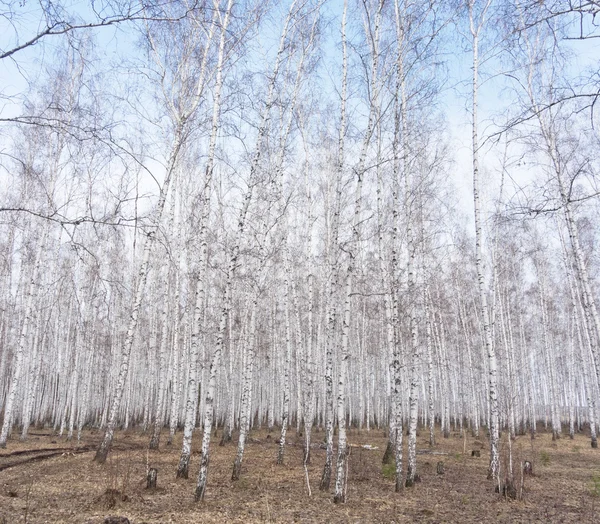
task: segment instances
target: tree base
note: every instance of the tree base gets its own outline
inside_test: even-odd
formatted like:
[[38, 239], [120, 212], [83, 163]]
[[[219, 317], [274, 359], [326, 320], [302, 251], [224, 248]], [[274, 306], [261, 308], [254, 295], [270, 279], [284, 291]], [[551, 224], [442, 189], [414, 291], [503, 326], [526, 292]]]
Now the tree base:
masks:
[[189, 473], [189, 463], [190, 457], [188, 456], [182, 455], [177, 469], [176, 478], [179, 478], [188, 479]]
[[155, 468], [150, 468], [147, 475], [147, 480], [146, 489], [151, 489], [153, 490], [157, 488], [157, 476], [158, 470]]
[[403, 487], [402, 476], [401, 474], [396, 476], [395, 488], [395, 492], [398, 493], [402, 491], [404, 486]]
[[344, 494], [338, 494], [334, 495], [334, 500], [333, 498], [334, 503], [338, 504], [340, 503], [344, 503], [346, 502]]
[[156, 435], [153, 435], [150, 441], [149, 445], [149, 449], [153, 450], [157, 450], [159, 449], [159, 445], [160, 437]]
[[326, 462], [322, 475], [320, 483], [319, 488], [322, 491], [327, 491], [330, 489], [331, 473], [331, 465]]
[[199, 502], [203, 500], [204, 496], [205, 489], [205, 485], [201, 484], [196, 487], [194, 499], [195, 499], [195, 502]]
[[421, 477], [417, 474], [415, 474], [414, 477], [407, 477], [405, 484], [405, 487], [409, 488], [414, 487], [415, 484], [421, 482]]
[[241, 461], [235, 460], [231, 478], [232, 481], [236, 481], [239, 480], [241, 473]]
[[391, 440], [388, 440], [387, 446], [382, 459], [382, 463], [385, 464], [392, 464], [395, 462], [393, 445]]
[[497, 493], [501, 493], [503, 497], [509, 498], [515, 500], [517, 499], [517, 490], [513, 483], [507, 480], [502, 486], [496, 486], [495, 491]]
[[103, 464], [106, 462], [109, 450], [102, 446], [96, 451], [93, 461], [98, 463], [99, 464]]
[[225, 444], [232, 441], [232, 436], [230, 432], [224, 431], [222, 435], [222, 437], [219, 443], [219, 446], [225, 446]]

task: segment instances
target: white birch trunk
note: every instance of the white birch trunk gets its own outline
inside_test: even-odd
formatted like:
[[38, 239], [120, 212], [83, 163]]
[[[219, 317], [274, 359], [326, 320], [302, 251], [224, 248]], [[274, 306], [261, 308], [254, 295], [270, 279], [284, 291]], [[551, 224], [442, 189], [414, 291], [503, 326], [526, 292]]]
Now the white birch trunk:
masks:
[[290, 284], [289, 280], [291, 276], [288, 270], [288, 264], [286, 264], [283, 286], [283, 300], [285, 324], [285, 355], [283, 385], [283, 401], [281, 430], [278, 449], [277, 464], [282, 465], [284, 462], [286, 439], [286, 435], [289, 422], [290, 399], [291, 391], [290, 382], [291, 362], [292, 348], [290, 314], [290, 300], [289, 296], [290, 290]]
[[425, 316], [426, 328], [426, 340], [427, 362], [427, 386], [428, 408], [429, 436], [429, 444], [431, 448], [435, 445], [435, 410], [434, 387], [433, 357], [432, 352], [432, 333], [430, 313], [430, 300], [428, 287], [426, 285], [424, 295]]
[[489, 412], [490, 450], [490, 461], [488, 478], [497, 480], [499, 472], [499, 428], [498, 396], [497, 359], [492, 337], [492, 329], [489, 312], [483, 253], [483, 242], [481, 209], [479, 161], [478, 110], [479, 69], [479, 38], [491, 0], [487, 0], [482, 9], [479, 19], [476, 23], [474, 16], [474, 0], [468, 0], [470, 30], [472, 37], [472, 63], [473, 67], [472, 88], [472, 153], [474, 210], [476, 243], [475, 256], [479, 293], [482, 329], [488, 364], [488, 390]]
[[257, 295], [252, 299], [250, 318], [250, 325], [248, 335], [248, 345], [246, 349], [246, 362], [244, 368], [242, 387], [242, 400], [240, 408], [240, 420], [239, 422], [240, 430], [236, 455], [231, 480], [234, 481], [239, 480], [241, 474], [241, 470], [246, 440], [250, 425], [252, 415], [251, 411], [252, 407], [252, 381], [254, 365], [255, 353], [256, 319], [258, 302], [258, 290]]
[[180, 238], [181, 224], [178, 224], [177, 231], [178, 231], [176, 245], [179, 254], [175, 270], [175, 287], [174, 300], [175, 308], [174, 315], [172, 359], [171, 376], [171, 399], [169, 419], [169, 436], [167, 441], [167, 445], [171, 445], [177, 426], [179, 414], [179, 406], [181, 397], [182, 381], [181, 375], [180, 356], [181, 349], [180, 346], [180, 328], [181, 324], [179, 303], [180, 299], [180, 284], [181, 262], [183, 249], [181, 245]]
[[[164, 272], [163, 281], [158, 283], [163, 285], [162, 302], [162, 308], [160, 324], [161, 331], [158, 352], [158, 376], [157, 395], [154, 414], [153, 430], [149, 445], [149, 449], [159, 449], [160, 435], [163, 424], [163, 416], [166, 391], [166, 383], [168, 367], [167, 362], [167, 346], [169, 339], [170, 332], [169, 327], [172, 322], [172, 317], [178, 314], [177, 309], [177, 305], [174, 299], [178, 294], [172, 292], [170, 284], [173, 271], [169, 263]], [[173, 233], [175, 226], [175, 210], [177, 198], [177, 178], [175, 173], [174, 177], [171, 206], [168, 220], [167, 233]]]

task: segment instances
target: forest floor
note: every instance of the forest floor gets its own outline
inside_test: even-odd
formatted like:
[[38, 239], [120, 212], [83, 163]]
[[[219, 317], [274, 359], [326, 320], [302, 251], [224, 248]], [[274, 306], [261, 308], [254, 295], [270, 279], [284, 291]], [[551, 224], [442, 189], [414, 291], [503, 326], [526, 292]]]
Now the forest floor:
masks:
[[[135, 431], [117, 432], [110, 457], [104, 465], [93, 463], [94, 450], [100, 438], [100, 433], [85, 432], [78, 448], [45, 430], [32, 431], [27, 441], [9, 440], [7, 448], [0, 451], [0, 524], [25, 523], [75, 523], [102, 524], [107, 516], [126, 516], [132, 524], [150, 523], [235, 522], [394, 522], [600, 522], [600, 449], [591, 450], [589, 437], [579, 434], [572, 441], [567, 436], [553, 442], [549, 433], [539, 433], [534, 441], [527, 436], [518, 437], [511, 445], [518, 489], [521, 482], [520, 463], [528, 459], [533, 465], [533, 476], [525, 476], [522, 500], [513, 500], [495, 493], [493, 482], [485, 479], [489, 457], [487, 442], [454, 433], [447, 440], [439, 437], [435, 447], [430, 449], [423, 430], [418, 438], [418, 471], [423, 481], [399, 493], [394, 492], [393, 467], [381, 465], [387, 438], [382, 430], [350, 430], [349, 478], [346, 504], [333, 504], [331, 493], [319, 491], [318, 486], [326, 452], [317, 446], [325, 434], [321, 431], [313, 431], [312, 459], [308, 472], [312, 493], [309, 497], [302, 459], [302, 440], [289, 430], [285, 466], [276, 466], [277, 432], [270, 435], [263, 429], [252, 431], [246, 449], [241, 479], [233, 483], [230, 479], [236, 448], [235, 440], [223, 447], [217, 446], [219, 438], [213, 438], [207, 491], [204, 502], [194, 503], [194, 491], [199, 462], [200, 433], [195, 434], [190, 476], [187, 480], [175, 478], [181, 443], [181, 433], [177, 434], [173, 446], [161, 445], [160, 451], [147, 451], [149, 436]], [[147, 464], [158, 469], [158, 488], [152, 491], [146, 490]], [[502, 460], [505, 468], [508, 458], [507, 443], [503, 439]], [[444, 462], [444, 474], [437, 474], [437, 463]], [[481, 457], [471, 457], [471, 451], [481, 448]], [[378, 449], [364, 449], [364, 444]]]

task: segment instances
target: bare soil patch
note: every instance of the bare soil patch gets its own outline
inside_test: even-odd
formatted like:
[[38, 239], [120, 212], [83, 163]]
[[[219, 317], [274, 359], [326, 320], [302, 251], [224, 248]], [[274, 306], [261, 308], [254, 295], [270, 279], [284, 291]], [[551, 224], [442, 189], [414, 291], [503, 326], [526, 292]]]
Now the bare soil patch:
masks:
[[[519, 466], [526, 460], [531, 462], [534, 475], [524, 477], [523, 500], [512, 500], [494, 493], [494, 483], [486, 478], [489, 454], [486, 439], [463, 438], [457, 432], [445, 440], [439, 436], [436, 446], [430, 450], [424, 431], [418, 439], [418, 472], [422, 481], [400, 493], [394, 493], [393, 467], [381, 465], [387, 438], [382, 430], [350, 431], [349, 479], [346, 504], [334, 505], [331, 493], [320, 492], [318, 488], [325, 452], [317, 446], [324, 432], [314, 431], [312, 460], [308, 468], [312, 497], [308, 493], [302, 459], [302, 440], [292, 434], [286, 453], [286, 465], [276, 466], [277, 432], [268, 437], [266, 430], [252, 431], [246, 450], [241, 479], [235, 482], [230, 480], [236, 448], [235, 442], [219, 447], [217, 438], [213, 439], [207, 494], [204, 502], [194, 503], [194, 491], [199, 462], [200, 433], [195, 434], [190, 479], [175, 479], [181, 443], [181, 434], [169, 448], [163, 443], [158, 451], [147, 450], [150, 436], [133, 431], [117, 433], [113, 449], [106, 464], [98, 465], [92, 461], [99, 437], [98, 433], [85, 432], [79, 445], [62, 440], [44, 430], [46, 434], [33, 432], [28, 441], [9, 440], [7, 449], [0, 451], [0, 523], [76, 523], [101, 524], [109, 516], [127, 517], [132, 524], [153, 523], [232, 522], [373, 522], [391, 523], [418, 522], [600, 522], [600, 452], [590, 448], [589, 436], [577, 435], [573, 441], [565, 437], [553, 443], [550, 434], [540, 433], [533, 442], [528, 436], [518, 437], [512, 444], [517, 485], [520, 481]], [[146, 490], [147, 466], [158, 469], [157, 489]], [[508, 462], [507, 443], [503, 438], [503, 468]], [[480, 456], [472, 456], [472, 451], [481, 449]], [[364, 444], [378, 449], [364, 449]]]

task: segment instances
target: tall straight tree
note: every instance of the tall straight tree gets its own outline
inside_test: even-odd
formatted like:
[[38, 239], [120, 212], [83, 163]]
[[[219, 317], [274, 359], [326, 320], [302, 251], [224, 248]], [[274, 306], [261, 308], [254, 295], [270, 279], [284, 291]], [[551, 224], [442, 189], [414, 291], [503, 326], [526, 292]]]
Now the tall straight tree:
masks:
[[469, 30], [471, 37], [472, 63], [472, 104], [471, 108], [472, 124], [472, 159], [473, 193], [475, 228], [475, 259], [479, 292], [481, 323], [483, 331], [483, 337], [488, 363], [488, 388], [490, 416], [489, 430], [490, 434], [490, 461], [488, 478], [496, 480], [499, 473], [499, 433], [498, 386], [498, 369], [497, 358], [494, 346], [488, 301], [488, 289], [485, 272], [482, 223], [480, 168], [480, 146], [478, 116], [479, 71], [480, 61], [479, 47], [481, 35], [486, 26], [487, 17], [490, 10], [491, 0], [467, 0]]
[[325, 372], [325, 427], [326, 457], [320, 483], [320, 490], [328, 490], [330, 486], [333, 460], [334, 405], [333, 390], [333, 366], [336, 322], [337, 315], [336, 298], [338, 283], [338, 270], [337, 265], [340, 252], [338, 244], [341, 200], [342, 192], [341, 180], [345, 164], [345, 149], [347, 118], [347, 96], [348, 56], [346, 34], [346, 28], [348, 12], [348, 1], [344, 0], [341, 24], [342, 68], [340, 96], [340, 120], [338, 134], [337, 160], [333, 185], [334, 189], [334, 202], [328, 218], [328, 226], [329, 236], [327, 244], [328, 273], [326, 287], [327, 309]]

